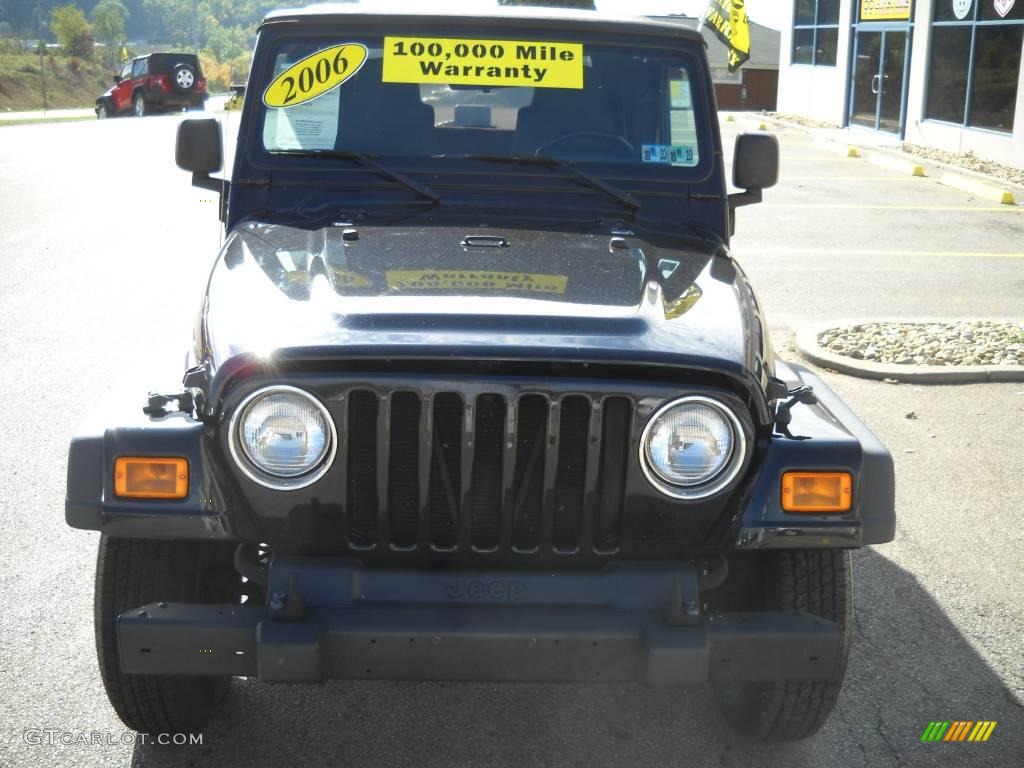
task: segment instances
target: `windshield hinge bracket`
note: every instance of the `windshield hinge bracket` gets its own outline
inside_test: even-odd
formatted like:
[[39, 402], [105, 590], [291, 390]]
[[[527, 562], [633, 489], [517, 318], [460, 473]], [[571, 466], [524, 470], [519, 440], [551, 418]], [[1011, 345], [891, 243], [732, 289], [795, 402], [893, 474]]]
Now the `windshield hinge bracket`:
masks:
[[195, 412], [195, 399], [191, 391], [184, 391], [179, 393], [167, 394], [152, 392], [148, 394], [147, 405], [143, 407], [143, 412], [152, 417], [160, 417], [179, 412], [191, 415]]
[[776, 409], [775, 420], [776, 424], [782, 427], [788, 427], [792, 419], [791, 410], [796, 404], [801, 403], [807, 405], [815, 405], [818, 401], [813, 392], [813, 387], [806, 385], [802, 385], [788, 391], [789, 400], [779, 404]]

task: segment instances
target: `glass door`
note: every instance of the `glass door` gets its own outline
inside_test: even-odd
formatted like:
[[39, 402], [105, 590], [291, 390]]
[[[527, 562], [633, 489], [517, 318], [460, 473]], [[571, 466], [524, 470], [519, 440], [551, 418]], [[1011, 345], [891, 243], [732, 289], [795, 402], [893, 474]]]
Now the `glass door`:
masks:
[[850, 123], [878, 130], [895, 133], [901, 133], [906, 74], [908, 33], [905, 29], [861, 29], [856, 32], [850, 108]]
[[878, 82], [882, 56], [883, 33], [878, 31], [858, 31], [856, 39], [850, 123], [875, 129], [878, 105]]
[[878, 97], [879, 105], [878, 130], [894, 133], [900, 133], [904, 83], [905, 81], [904, 72], [907, 48], [907, 33], [903, 31], [888, 31], [883, 33], [883, 58], [880, 72]]

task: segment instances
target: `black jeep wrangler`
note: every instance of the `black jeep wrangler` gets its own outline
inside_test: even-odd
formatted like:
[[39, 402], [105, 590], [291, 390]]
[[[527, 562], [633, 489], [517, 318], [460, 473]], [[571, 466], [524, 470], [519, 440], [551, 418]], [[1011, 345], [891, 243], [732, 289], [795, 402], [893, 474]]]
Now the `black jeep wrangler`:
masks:
[[227, 237], [204, 290], [182, 387], [94, 416], [70, 444], [66, 517], [70, 526], [101, 531], [96, 582], [96, 638], [102, 677], [111, 702], [128, 727], [152, 733], [202, 728], [236, 675], [268, 682], [313, 683], [331, 678], [510, 681], [641, 681], [654, 685], [709, 683], [727, 720], [754, 739], [797, 739], [815, 733], [834, 706], [844, 677], [852, 623], [850, 550], [894, 536], [894, 466], [884, 447], [816, 376], [774, 356], [758, 297], [728, 247], [736, 207], [759, 201], [778, 176], [778, 145], [767, 133], [740, 135], [734, 148], [732, 194], [728, 194], [711, 80], [700, 35], [680, 25], [578, 12], [506, 10], [485, 15], [398, 14], [323, 8], [273, 13], [261, 25], [230, 181], [210, 177], [223, 162], [217, 121], [184, 120], [178, 132], [177, 161], [199, 187], [220, 190]]

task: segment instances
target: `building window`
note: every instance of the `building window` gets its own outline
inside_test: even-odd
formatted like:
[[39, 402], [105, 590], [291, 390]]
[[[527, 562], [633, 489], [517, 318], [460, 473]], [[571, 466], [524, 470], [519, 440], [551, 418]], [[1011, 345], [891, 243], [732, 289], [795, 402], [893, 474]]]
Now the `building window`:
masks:
[[794, 17], [793, 34], [792, 63], [816, 66], [836, 66], [838, 35], [839, 0], [796, 0]]
[[1024, 32], [1024, 8], [999, 2], [999, 7], [1008, 9], [1001, 17], [994, 2], [982, 0], [964, 1], [956, 3], [936, 3], [933, 18], [928, 90], [925, 118], [955, 123], [964, 126], [1011, 133], [1013, 129]]

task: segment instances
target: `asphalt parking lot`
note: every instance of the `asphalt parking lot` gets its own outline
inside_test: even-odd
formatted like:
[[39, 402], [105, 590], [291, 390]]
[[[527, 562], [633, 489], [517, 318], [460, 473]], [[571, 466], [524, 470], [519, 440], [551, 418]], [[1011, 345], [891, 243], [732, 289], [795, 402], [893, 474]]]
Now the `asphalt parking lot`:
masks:
[[[201, 283], [220, 241], [214, 195], [189, 187], [189, 178], [173, 166], [174, 117], [0, 128], [0, 352], [6, 396], [0, 420], [0, 766], [253, 766], [258, 765], [617, 766], [1011, 766], [1024, 758], [1024, 528], [1016, 523], [1024, 505], [1024, 383], [926, 387], [865, 381], [826, 373], [826, 379], [892, 450], [897, 464], [897, 541], [860, 551], [854, 557], [856, 622], [851, 661], [839, 706], [818, 737], [799, 744], [764, 747], [740, 743], [719, 718], [706, 691], [627, 687], [338, 682], [315, 688], [263, 687], [242, 680], [199, 747], [166, 748], [130, 743], [104, 697], [95, 662], [92, 631], [92, 584], [97, 535], [66, 529], [62, 511], [67, 444], [77, 422], [97, 403], [122, 391], [140, 401], [153, 386], [176, 383], [201, 293]], [[906, 177], [818, 149], [804, 133], [782, 130], [783, 180], [762, 205], [741, 209], [734, 252], [759, 289], [781, 355], [793, 358], [792, 333], [801, 323], [847, 317], [940, 316], [1024, 316], [1024, 209], [985, 203], [926, 179]], [[985, 744], [921, 744], [921, 732], [934, 719], [999, 721]], [[47, 732], [103, 735], [103, 744], [47, 744]], [[727, 143], [746, 122], [723, 123]]]

